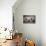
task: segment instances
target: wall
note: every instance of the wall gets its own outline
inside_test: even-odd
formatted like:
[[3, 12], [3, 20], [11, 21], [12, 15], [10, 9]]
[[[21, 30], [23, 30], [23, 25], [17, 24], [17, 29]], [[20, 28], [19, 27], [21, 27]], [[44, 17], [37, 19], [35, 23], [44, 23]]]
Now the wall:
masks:
[[46, 46], [46, 0], [42, 0], [41, 3], [41, 37], [42, 39], [41, 38], [42, 44], [42, 46]]
[[0, 27], [6, 27], [10, 29], [12, 28], [12, 8], [13, 4], [17, 1], [15, 0], [0, 0]]
[[[17, 28], [18, 32], [22, 32], [23, 33], [23, 37], [26, 38], [34, 40], [36, 44], [36, 46], [41, 46], [41, 22], [40, 24], [41, 17], [41, 13], [40, 15], [41, 11], [41, 0], [23, 0], [20, 4], [20, 5], [16, 7], [16, 5], [14, 5], [13, 10], [15, 22], [14, 21], [15, 27], [16, 30]], [[36, 17], [36, 23], [34, 24], [23, 24], [23, 15], [35, 15]]]

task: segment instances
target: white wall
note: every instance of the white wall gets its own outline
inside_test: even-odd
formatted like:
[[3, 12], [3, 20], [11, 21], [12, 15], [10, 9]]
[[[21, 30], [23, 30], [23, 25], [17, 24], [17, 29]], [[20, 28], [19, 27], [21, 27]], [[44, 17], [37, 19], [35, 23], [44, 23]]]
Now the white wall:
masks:
[[15, 0], [0, 0], [0, 27], [6, 27], [10, 29], [12, 28], [12, 8], [13, 4], [17, 1]]
[[42, 42], [42, 46], [46, 46], [46, 0], [42, 0], [41, 3], [41, 37], [42, 39], [41, 38]]
[[[41, 46], [41, 22], [40, 24], [41, 17], [41, 13], [40, 15], [41, 11], [41, 1], [39, 0], [23, 0], [22, 4], [21, 2], [20, 5], [16, 8], [14, 8], [17, 6], [15, 5], [13, 6], [16, 6], [12, 9], [15, 11], [13, 11], [14, 13], [15, 19], [14, 17], [15, 21], [15, 29], [19, 30], [18, 31], [18, 32], [22, 32], [23, 33], [25, 38], [28, 37], [26, 38], [31, 39], [35, 41], [36, 45], [37, 46]], [[34, 24], [23, 24], [23, 15], [35, 15], [36, 17], [36, 23]]]

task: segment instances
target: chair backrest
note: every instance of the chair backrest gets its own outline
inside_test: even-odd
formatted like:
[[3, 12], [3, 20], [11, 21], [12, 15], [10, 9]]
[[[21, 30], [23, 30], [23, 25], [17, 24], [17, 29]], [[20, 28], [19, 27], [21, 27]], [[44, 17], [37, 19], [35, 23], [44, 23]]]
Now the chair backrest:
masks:
[[15, 39], [16, 42], [16, 46], [21, 46], [22, 42], [22, 33], [16, 33], [15, 36], [16, 41]]
[[35, 43], [31, 40], [26, 40], [25, 42], [25, 46], [35, 46]]

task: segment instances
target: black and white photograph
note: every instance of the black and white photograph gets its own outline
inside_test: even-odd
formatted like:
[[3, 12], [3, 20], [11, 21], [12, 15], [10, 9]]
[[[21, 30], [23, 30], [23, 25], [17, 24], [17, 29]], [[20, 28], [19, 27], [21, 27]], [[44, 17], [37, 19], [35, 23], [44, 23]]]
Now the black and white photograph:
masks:
[[35, 23], [36, 19], [35, 15], [24, 15], [23, 18], [23, 23]]

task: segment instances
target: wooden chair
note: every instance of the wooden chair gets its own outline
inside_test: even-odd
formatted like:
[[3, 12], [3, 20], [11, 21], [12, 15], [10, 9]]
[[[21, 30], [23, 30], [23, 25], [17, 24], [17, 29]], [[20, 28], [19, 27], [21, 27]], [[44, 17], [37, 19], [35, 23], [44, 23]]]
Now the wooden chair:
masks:
[[22, 33], [15, 33], [15, 38], [16, 46], [21, 46], [22, 42]]

